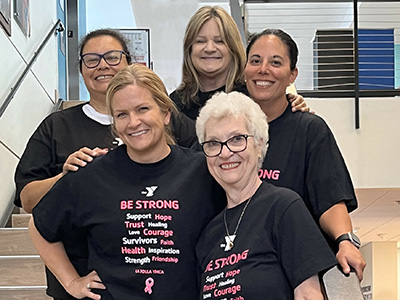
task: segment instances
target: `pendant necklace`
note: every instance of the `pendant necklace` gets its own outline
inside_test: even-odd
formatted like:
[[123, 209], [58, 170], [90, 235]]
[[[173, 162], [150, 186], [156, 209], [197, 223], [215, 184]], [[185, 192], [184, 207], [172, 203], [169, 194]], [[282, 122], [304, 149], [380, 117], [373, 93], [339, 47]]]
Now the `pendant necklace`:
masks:
[[251, 196], [247, 201], [247, 202], [242, 211], [240, 216], [233, 234], [231, 235], [230, 235], [226, 219], [226, 214], [227, 208], [225, 208], [224, 213], [224, 223], [226, 231], [225, 242], [226, 242], [224, 251], [229, 251], [233, 248], [234, 244], [234, 240], [240, 224], [244, 214], [252, 198]]

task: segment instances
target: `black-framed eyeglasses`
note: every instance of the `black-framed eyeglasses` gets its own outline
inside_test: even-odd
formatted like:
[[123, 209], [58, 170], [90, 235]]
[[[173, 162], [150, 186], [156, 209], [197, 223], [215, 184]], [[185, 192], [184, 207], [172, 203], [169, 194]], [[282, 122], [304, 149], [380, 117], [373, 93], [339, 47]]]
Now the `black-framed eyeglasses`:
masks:
[[247, 141], [248, 137], [254, 137], [254, 135], [243, 134], [241, 135], [237, 135], [230, 138], [223, 142], [213, 140], [211, 141], [206, 141], [202, 143], [201, 144], [204, 154], [208, 157], [215, 157], [221, 154], [224, 144], [227, 148], [227, 149], [234, 153], [238, 153], [243, 151], [246, 150], [247, 146]]
[[81, 60], [87, 68], [95, 68], [99, 65], [102, 58], [104, 59], [106, 63], [110, 66], [115, 66], [120, 64], [123, 55], [127, 56], [127, 55], [124, 51], [120, 50], [112, 50], [102, 54], [92, 53], [88, 53], [81, 55]]

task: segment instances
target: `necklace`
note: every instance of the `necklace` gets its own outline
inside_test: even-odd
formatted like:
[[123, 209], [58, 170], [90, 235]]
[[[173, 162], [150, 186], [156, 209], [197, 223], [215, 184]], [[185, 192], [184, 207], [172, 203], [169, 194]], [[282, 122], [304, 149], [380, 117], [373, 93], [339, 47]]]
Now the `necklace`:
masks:
[[226, 241], [225, 247], [224, 251], [229, 251], [233, 248], [234, 244], [234, 240], [240, 224], [244, 214], [252, 198], [251, 196], [247, 201], [247, 202], [242, 211], [238, 221], [235, 229], [233, 233], [233, 235], [230, 235], [226, 219], [226, 214], [227, 208], [225, 208], [224, 213], [224, 223], [226, 231], [225, 241]]

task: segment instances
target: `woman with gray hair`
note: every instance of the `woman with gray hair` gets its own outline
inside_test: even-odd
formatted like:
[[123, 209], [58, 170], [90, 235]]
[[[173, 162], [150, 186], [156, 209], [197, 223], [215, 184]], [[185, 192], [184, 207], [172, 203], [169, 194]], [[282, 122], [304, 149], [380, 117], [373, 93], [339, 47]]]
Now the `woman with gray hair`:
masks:
[[225, 191], [227, 196], [227, 207], [207, 225], [200, 238], [196, 248], [197, 257], [202, 271], [201, 282], [201, 299], [219, 299], [223, 297], [233, 299], [308, 299], [323, 299], [317, 274], [337, 264], [335, 258], [299, 195], [289, 189], [277, 187], [261, 181], [257, 173], [266, 153], [268, 140], [268, 127], [267, 118], [259, 106], [247, 96], [237, 92], [215, 94], [201, 110], [196, 125], [196, 131], [204, 153], [207, 158], [207, 166], [212, 175]]

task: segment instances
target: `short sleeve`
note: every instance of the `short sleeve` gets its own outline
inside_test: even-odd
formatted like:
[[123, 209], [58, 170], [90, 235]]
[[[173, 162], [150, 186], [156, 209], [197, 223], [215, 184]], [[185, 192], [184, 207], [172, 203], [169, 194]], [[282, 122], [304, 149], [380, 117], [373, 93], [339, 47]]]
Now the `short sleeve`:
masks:
[[321, 271], [325, 270], [336, 264], [336, 260], [327, 243], [320, 232], [303, 202], [300, 198], [290, 204], [285, 211], [277, 224], [274, 234], [276, 241], [278, 253], [283, 267], [289, 281], [293, 289], [297, 287], [300, 283]]

